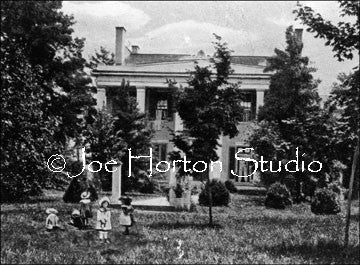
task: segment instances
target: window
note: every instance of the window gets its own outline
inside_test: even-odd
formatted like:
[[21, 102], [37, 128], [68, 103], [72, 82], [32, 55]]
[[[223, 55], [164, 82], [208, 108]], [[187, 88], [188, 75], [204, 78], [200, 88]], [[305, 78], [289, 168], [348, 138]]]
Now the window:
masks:
[[243, 115], [242, 120], [243, 122], [247, 122], [252, 120], [252, 106], [251, 102], [242, 102], [240, 103], [243, 108]]
[[243, 108], [242, 121], [245, 122], [249, 122], [255, 119], [256, 109], [256, 91], [254, 90], [247, 90], [243, 91], [242, 92], [242, 100], [240, 103], [240, 104]]
[[167, 144], [165, 143], [157, 143], [155, 144], [154, 145], [154, 150], [153, 157], [158, 161], [166, 161], [167, 155]]
[[156, 120], [166, 120], [168, 117], [168, 100], [164, 99], [166, 100], [159, 100], [157, 101], [156, 110]]
[[173, 115], [172, 106], [172, 94], [167, 91], [155, 90], [155, 89], [149, 91], [149, 96], [148, 107], [150, 118], [153, 120], [172, 120], [172, 113]]

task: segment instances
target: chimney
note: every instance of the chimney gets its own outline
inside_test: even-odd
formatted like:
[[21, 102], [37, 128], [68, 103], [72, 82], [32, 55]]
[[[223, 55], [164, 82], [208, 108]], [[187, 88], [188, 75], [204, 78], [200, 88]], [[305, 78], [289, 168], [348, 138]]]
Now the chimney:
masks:
[[295, 35], [294, 33], [296, 41], [301, 44], [302, 42], [303, 29], [299, 28], [295, 29]]
[[131, 48], [132, 46], [132, 54], [138, 54], [138, 52], [140, 48], [140, 47], [136, 45], [132, 45]]
[[116, 27], [116, 32], [115, 51], [115, 64], [118, 65], [122, 65], [124, 64], [125, 56], [125, 35], [126, 31], [124, 27]]

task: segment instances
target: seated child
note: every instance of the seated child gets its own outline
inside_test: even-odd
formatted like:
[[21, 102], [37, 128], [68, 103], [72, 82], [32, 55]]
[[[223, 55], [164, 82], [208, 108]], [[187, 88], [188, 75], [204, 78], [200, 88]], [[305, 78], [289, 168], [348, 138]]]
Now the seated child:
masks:
[[46, 208], [46, 214], [47, 212], [48, 216], [46, 219], [46, 228], [49, 232], [50, 231], [58, 229], [61, 229], [59, 220], [58, 215], [57, 217], [58, 212], [56, 209], [52, 208], [48, 208], [47, 210]]
[[79, 229], [84, 229], [85, 225], [84, 227], [84, 222], [82, 218], [81, 219], [80, 211], [75, 209], [74, 209], [71, 215], [71, 217], [70, 224]]
[[131, 227], [134, 223], [135, 222], [133, 214], [134, 213], [134, 209], [132, 205], [131, 204], [132, 200], [130, 197], [126, 196], [119, 199], [123, 202], [122, 203], [121, 208], [122, 210], [120, 214], [120, 225], [124, 226], [125, 228], [124, 234], [127, 235], [129, 235], [129, 227]]
[[92, 212], [90, 196], [91, 196], [90, 192], [87, 190], [81, 194], [80, 209], [80, 213], [82, 220], [83, 218], [84, 226], [88, 226], [89, 224], [88, 218], [92, 218]]
[[100, 241], [104, 241], [105, 243], [109, 243], [108, 237], [108, 233], [111, 229], [111, 213], [109, 209], [110, 201], [108, 197], [103, 197], [99, 202], [100, 207], [98, 211], [97, 212], [97, 216], [96, 229], [100, 231], [99, 232]]

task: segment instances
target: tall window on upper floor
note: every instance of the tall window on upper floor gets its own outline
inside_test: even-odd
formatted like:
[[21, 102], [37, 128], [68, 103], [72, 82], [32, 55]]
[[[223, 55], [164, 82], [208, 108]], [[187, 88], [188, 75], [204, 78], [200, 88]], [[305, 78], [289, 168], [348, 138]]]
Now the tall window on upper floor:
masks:
[[243, 108], [243, 112], [242, 119], [243, 122], [249, 122], [255, 120], [256, 116], [256, 91], [254, 90], [252, 91], [244, 91], [242, 92], [243, 98], [242, 102], [240, 103]]
[[159, 100], [157, 101], [156, 110], [156, 120], [166, 120], [168, 117], [168, 100], [164, 99], [166, 100]]
[[148, 110], [149, 112], [149, 116], [151, 120], [172, 120], [173, 118], [172, 101], [172, 97], [171, 93], [153, 90], [154, 91], [150, 91], [149, 96], [148, 102], [149, 102]]

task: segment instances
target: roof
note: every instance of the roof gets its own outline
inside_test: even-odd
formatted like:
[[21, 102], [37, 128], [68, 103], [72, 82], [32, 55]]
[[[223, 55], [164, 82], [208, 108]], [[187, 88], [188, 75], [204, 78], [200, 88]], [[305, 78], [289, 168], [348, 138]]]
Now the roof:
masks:
[[[150, 64], [154, 63], [175, 62], [187, 60], [195, 60], [200, 58], [194, 55], [184, 54], [142, 54], [136, 53], [138, 54], [131, 53], [125, 60], [125, 64], [129, 65]], [[266, 62], [267, 56], [231, 56], [231, 63], [236, 64], [240, 64], [254, 66], [265, 66]], [[202, 56], [203, 59], [210, 58], [210, 56]]]

